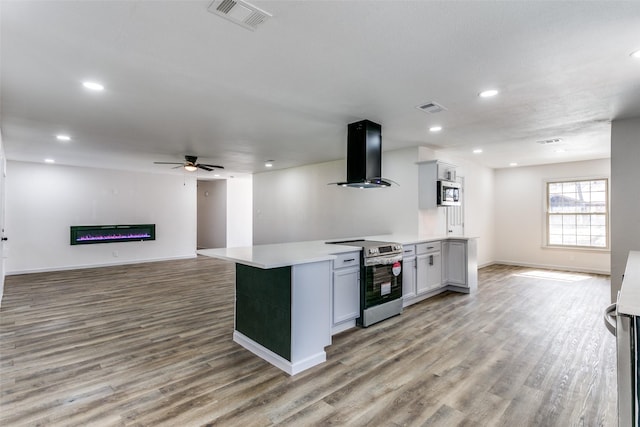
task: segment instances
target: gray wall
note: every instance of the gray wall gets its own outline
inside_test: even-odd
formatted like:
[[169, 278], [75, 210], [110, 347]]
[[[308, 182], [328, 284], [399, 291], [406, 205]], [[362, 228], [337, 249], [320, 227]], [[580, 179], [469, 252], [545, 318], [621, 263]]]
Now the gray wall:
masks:
[[612, 121], [611, 152], [611, 282], [611, 300], [615, 301], [620, 288], [629, 250], [640, 250], [640, 170], [639, 166], [640, 152], [640, 118]]
[[[363, 190], [339, 187], [326, 184], [344, 180], [346, 175], [345, 161], [337, 161], [257, 174], [253, 177], [254, 187], [254, 244], [258, 244], [368, 236], [394, 233], [400, 235], [443, 236], [446, 231], [442, 219], [444, 208], [420, 210], [418, 204], [419, 183], [417, 162], [438, 158], [438, 153], [423, 147], [412, 148], [383, 152], [383, 175], [399, 183], [391, 188]], [[465, 221], [465, 234], [479, 238], [478, 262], [481, 266], [494, 260], [493, 246], [493, 170], [451, 158], [443, 159], [457, 165], [461, 175], [466, 178]]]
[[[190, 176], [145, 173], [10, 161], [7, 164], [6, 191], [6, 228], [9, 239], [7, 243], [8, 255], [6, 266], [7, 274], [47, 271], [191, 257], [195, 257], [196, 235], [196, 180]], [[156, 224], [156, 241], [120, 242], [86, 245], [70, 245], [70, 225], [131, 224], [150, 223]]]
[[585, 161], [523, 167], [498, 169], [495, 173], [495, 181], [496, 207], [495, 211], [496, 227], [496, 261], [501, 263], [593, 272], [604, 274], [610, 274], [610, 254], [608, 250], [584, 250], [573, 248], [546, 247], [546, 182], [552, 180], [564, 180], [598, 178], [609, 178], [611, 172], [609, 159]]
[[382, 175], [400, 184], [389, 188], [375, 189], [363, 189], [345, 188], [328, 184], [346, 180], [346, 168], [344, 160], [256, 174], [253, 181], [254, 215], [253, 219], [254, 244], [261, 244], [362, 236], [393, 233], [416, 233], [418, 228], [418, 212], [417, 187], [418, 183], [417, 148], [387, 152], [383, 154]]
[[220, 180], [206, 181], [198, 180], [197, 197], [197, 246], [199, 249], [210, 248], [221, 248], [226, 247], [227, 239], [227, 184], [226, 180]]

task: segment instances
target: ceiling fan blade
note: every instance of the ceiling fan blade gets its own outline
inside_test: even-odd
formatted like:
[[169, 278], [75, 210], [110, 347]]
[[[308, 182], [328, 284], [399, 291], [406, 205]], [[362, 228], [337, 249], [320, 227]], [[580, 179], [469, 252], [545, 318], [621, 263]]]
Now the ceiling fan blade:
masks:
[[209, 165], [197, 164], [196, 167], [197, 167], [204, 170], [209, 171], [213, 171], [213, 169], [209, 167], [207, 166]]
[[220, 169], [224, 169], [224, 167], [219, 165], [205, 164], [201, 163], [198, 165], [203, 166], [205, 166], [211, 168]]
[[154, 162], [154, 164], [166, 164], [181, 165], [184, 163], [182, 162]]
[[177, 169], [182, 168], [185, 166], [181, 164], [180, 165], [172, 167], [171, 169]]

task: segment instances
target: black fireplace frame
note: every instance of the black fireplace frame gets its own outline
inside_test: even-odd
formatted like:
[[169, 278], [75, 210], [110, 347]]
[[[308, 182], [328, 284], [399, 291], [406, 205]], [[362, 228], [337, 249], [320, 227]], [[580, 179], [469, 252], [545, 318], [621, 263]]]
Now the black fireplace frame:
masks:
[[115, 225], [94, 225], [70, 226], [70, 245], [79, 245], [103, 243], [126, 242], [156, 240], [155, 224], [117, 224]]

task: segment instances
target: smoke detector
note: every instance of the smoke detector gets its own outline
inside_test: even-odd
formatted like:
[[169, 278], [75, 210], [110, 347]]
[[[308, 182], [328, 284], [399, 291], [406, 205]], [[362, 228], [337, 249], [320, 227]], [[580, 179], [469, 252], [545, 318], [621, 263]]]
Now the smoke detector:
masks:
[[535, 141], [539, 144], [545, 145], [549, 144], [553, 144], [561, 142], [563, 140], [560, 138], [553, 138], [551, 139]]
[[438, 112], [446, 111], [447, 109], [441, 105], [434, 102], [430, 102], [422, 105], [416, 106], [416, 108], [430, 114], [440, 113]]
[[252, 31], [256, 31], [257, 27], [273, 16], [273, 15], [245, 1], [239, 0], [215, 0], [208, 6], [208, 11], [222, 17], [243, 27]]

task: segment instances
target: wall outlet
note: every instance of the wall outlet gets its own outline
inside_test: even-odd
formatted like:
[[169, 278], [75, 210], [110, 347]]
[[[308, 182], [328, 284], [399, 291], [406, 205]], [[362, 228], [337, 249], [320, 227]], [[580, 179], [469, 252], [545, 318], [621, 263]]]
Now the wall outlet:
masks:
[[119, 252], [117, 251], [113, 251], [112, 253], [113, 257], [119, 257]]

